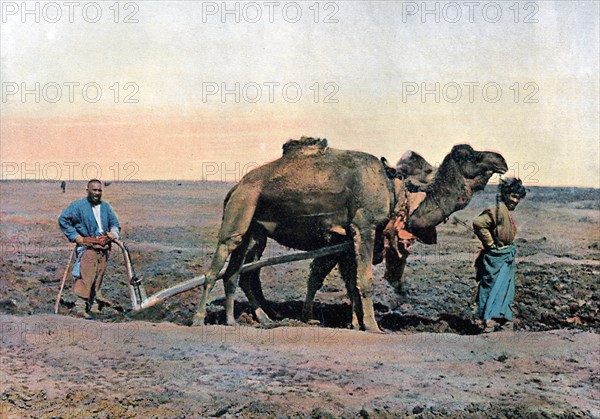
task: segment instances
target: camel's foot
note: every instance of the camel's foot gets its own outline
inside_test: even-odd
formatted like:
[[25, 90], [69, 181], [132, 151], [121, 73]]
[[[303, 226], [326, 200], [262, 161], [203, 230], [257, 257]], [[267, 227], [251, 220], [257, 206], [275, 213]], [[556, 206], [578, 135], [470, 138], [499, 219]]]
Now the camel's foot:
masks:
[[371, 333], [383, 333], [383, 332], [379, 327], [375, 319], [373, 318], [366, 318], [363, 320], [364, 324], [364, 330]]
[[397, 295], [402, 297], [406, 296], [408, 292], [406, 288], [404, 283], [391, 283], [392, 287]]
[[398, 297], [400, 298], [404, 298], [408, 297], [409, 293], [408, 290], [404, 289], [396, 289], [395, 291]]
[[204, 326], [205, 322], [205, 316], [200, 314], [196, 313], [193, 319], [192, 324], [191, 326], [196, 327], [200, 326]]
[[272, 324], [273, 322], [270, 317], [266, 314], [262, 308], [257, 308], [254, 312], [255, 316], [257, 320], [261, 325], [265, 325]]
[[302, 316], [302, 321], [305, 323], [310, 323], [313, 319], [312, 313], [308, 313], [310, 312], [303, 311]]
[[353, 330], [361, 330], [361, 326], [357, 316], [355, 312], [353, 310], [352, 317], [352, 321], [351, 325]]
[[370, 328], [365, 327], [365, 331], [370, 333], [383, 334], [384, 332], [377, 326], [374, 328], [368, 327]]

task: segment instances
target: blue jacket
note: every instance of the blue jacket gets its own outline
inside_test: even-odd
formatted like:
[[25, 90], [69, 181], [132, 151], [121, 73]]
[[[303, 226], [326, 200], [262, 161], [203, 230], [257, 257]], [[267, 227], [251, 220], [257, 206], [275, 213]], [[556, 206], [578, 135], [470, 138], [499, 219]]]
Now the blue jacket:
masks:
[[[78, 235], [85, 237], [93, 237], [101, 235], [97, 223], [92, 210], [92, 206], [87, 197], [73, 202], [62, 212], [58, 219], [59, 226], [62, 231], [72, 243]], [[101, 201], [101, 208], [100, 212], [101, 216], [101, 220], [105, 233], [116, 229], [120, 233], [120, 226], [116, 215], [109, 203]]]

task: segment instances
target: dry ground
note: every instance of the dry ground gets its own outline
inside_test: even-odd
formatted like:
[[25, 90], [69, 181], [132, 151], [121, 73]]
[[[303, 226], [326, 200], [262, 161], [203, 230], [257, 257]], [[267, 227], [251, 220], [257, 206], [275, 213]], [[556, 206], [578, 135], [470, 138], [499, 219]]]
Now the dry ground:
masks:
[[[241, 291], [235, 296], [240, 327], [223, 327], [223, 288], [217, 285], [209, 308], [211, 325], [198, 329], [188, 327], [199, 295], [189, 291], [137, 315], [127, 312], [129, 301], [120, 254], [114, 253], [107, 273], [105, 291], [121, 307], [104, 310], [94, 322], [51, 313], [70, 247], [58, 230], [55, 218], [69, 202], [83, 196], [83, 182], [69, 183], [63, 195], [57, 183], [0, 182], [0, 313], [0, 384], [2, 416], [30, 417], [201, 417], [210, 416], [237, 417], [291, 416], [336, 417], [392, 417], [405, 415], [475, 417], [600, 416], [598, 365], [600, 342], [598, 338], [599, 190], [564, 188], [532, 188], [516, 212], [519, 229], [515, 315], [518, 320], [516, 332], [479, 336], [472, 322], [476, 286], [472, 265], [478, 246], [469, 228], [462, 226], [493, 200], [493, 190], [476, 196], [471, 205], [439, 228], [439, 246], [415, 245], [406, 271], [409, 295], [400, 299], [382, 279], [382, 267], [375, 267], [374, 296], [378, 318], [387, 333], [379, 336], [345, 329], [351, 314], [342, 282], [334, 272], [319, 295], [315, 313], [322, 327], [306, 327], [298, 322], [308, 266], [306, 261], [263, 269], [265, 294], [287, 327], [257, 329], [246, 313], [248, 307]], [[143, 277], [149, 294], [203, 272], [210, 262], [220, 221], [222, 201], [230, 185], [198, 182], [117, 182], [105, 188], [105, 197], [118, 212], [138, 275]], [[60, 313], [69, 315], [73, 299], [67, 286]], [[281, 254], [287, 250], [269, 244], [267, 255]]]

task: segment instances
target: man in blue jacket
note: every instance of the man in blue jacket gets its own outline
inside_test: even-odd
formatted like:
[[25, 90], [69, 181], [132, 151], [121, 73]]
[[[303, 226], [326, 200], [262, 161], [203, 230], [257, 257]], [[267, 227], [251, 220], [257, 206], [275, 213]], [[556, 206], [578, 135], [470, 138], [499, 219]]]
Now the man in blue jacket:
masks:
[[109, 304], [101, 292], [101, 286], [110, 250], [110, 240], [119, 239], [120, 226], [117, 217], [110, 204], [102, 200], [102, 182], [97, 179], [92, 179], [87, 184], [87, 197], [73, 202], [63, 211], [58, 219], [59, 227], [69, 240], [76, 243], [76, 261], [73, 268], [73, 276], [74, 280], [73, 291], [77, 298], [75, 305], [75, 312], [79, 316], [91, 319], [90, 309], [95, 300], [102, 304]]

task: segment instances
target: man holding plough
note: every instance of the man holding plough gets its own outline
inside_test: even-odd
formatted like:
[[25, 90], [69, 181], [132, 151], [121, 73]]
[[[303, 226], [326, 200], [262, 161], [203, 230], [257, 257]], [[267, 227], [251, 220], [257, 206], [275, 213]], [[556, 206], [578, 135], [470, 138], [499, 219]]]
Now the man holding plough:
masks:
[[111, 304], [102, 294], [101, 286], [111, 248], [111, 241], [119, 238], [120, 227], [117, 217], [110, 204], [102, 200], [102, 182], [97, 179], [92, 179], [87, 184], [87, 197], [73, 202], [63, 211], [57, 221], [62, 231], [69, 240], [77, 244], [75, 251], [76, 257], [72, 273], [74, 279], [73, 292], [77, 298], [75, 305], [75, 312], [79, 317], [92, 318], [91, 311], [92, 307], [95, 303], [101, 306]]

